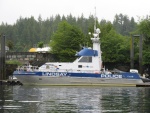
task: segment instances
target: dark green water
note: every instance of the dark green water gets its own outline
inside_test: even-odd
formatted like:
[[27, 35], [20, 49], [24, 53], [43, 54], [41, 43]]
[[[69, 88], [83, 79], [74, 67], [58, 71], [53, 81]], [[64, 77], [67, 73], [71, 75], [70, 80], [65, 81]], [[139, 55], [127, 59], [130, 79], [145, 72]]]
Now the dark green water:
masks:
[[0, 86], [0, 113], [150, 113], [150, 88], [146, 88], [126, 87], [47, 87], [27, 86]]

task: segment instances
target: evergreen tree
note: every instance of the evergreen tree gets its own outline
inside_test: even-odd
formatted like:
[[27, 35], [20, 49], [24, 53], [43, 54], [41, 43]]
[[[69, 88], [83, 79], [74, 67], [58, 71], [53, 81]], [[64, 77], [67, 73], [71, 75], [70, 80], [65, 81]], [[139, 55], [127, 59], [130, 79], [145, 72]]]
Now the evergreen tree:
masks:
[[136, 28], [136, 22], [135, 24], [134, 19], [132, 16], [131, 21], [127, 15], [119, 14], [118, 16], [116, 13], [115, 18], [113, 22], [113, 25], [117, 32], [125, 36], [129, 36], [130, 34], [130, 32], [134, 31]]
[[[61, 49], [60, 53], [58, 49], [57, 52], [53, 51], [55, 54], [61, 54], [59, 58], [60, 60], [65, 61], [64, 59], [68, 59], [68, 61], [72, 60], [73, 58], [69, 59], [66, 54], [70, 57], [74, 56], [75, 52], [76, 51], [80, 50], [80, 46], [78, 45], [87, 46], [92, 46], [91, 39], [89, 38], [92, 38], [88, 35], [88, 31], [89, 32], [93, 33], [93, 28], [95, 21], [95, 17], [92, 15], [89, 16], [89, 18], [85, 18], [83, 14], [80, 17], [76, 18], [71, 15], [71, 14], [65, 17], [63, 14], [62, 18], [59, 14], [54, 17], [52, 15], [51, 17], [44, 20], [42, 18], [40, 14], [37, 20], [36, 21], [32, 15], [30, 18], [24, 18], [20, 17], [16, 22], [14, 25], [9, 25], [6, 23], [1, 22], [0, 29], [0, 34], [5, 34], [6, 36], [6, 41], [8, 40], [12, 42], [13, 44], [13, 49], [10, 51], [27, 51], [31, 48], [36, 44], [41, 41], [45, 44], [49, 43], [50, 39], [51, 40], [55, 42], [55, 38], [57, 40], [61, 39], [56, 37], [62, 37], [60, 43], [56, 43], [55, 49], [56, 48], [57, 50], [57, 46]], [[130, 37], [128, 37], [130, 33], [134, 31], [135, 34], [142, 34], [144, 35], [143, 52], [144, 63], [146, 64], [150, 63], [149, 58], [150, 55], [149, 52], [150, 51], [149, 46], [150, 41], [149, 36], [150, 27], [149, 24], [149, 19], [148, 15], [147, 18], [140, 21], [139, 25], [137, 30], [137, 23], [135, 22], [133, 16], [130, 20], [127, 15], [120, 14], [118, 15], [116, 14], [114, 19], [113, 24], [110, 22], [103, 19], [100, 22], [96, 21], [97, 28], [101, 28], [101, 35], [100, 33], [101, 41], [101, 45], [103, 53], [102, 55], [105, 62], [129, 62], [130, 57], [129, 56], [130, 47], [129, 43]], [[135, 59], [138, 60], [138, 47], [135, 46]], [[139, 46], [138, 45], [138, 37], [136, 41], [135, 39], [135, 45]], [[66, 21], [66, 25], [61, 23], [65, 23], [61, 21]], [[64, 29], [62, 30], [60, 32], [60, 29]], [[59, 29], [58, 27], [59, 24]]]

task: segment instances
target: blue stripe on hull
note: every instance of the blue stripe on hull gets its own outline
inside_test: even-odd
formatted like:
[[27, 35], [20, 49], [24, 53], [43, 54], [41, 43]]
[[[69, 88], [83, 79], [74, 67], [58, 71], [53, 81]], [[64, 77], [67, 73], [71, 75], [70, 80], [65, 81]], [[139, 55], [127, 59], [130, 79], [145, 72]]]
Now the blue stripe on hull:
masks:
[[63, 76], [78, 77], [87, 77], [102, 78], [115, 78], [113, 79], [118, 78], [116, 79], [120, 78], [123, 79], [121, 78], [128, 79], [141, 79], [139, 75], [136, 73], [123, 72], [118, 74], [105, 74], [89, 73], [78, 73], [62, 72], [35, 72], [19, 71], [20, 72], [16, 71], [12, 74], [15, 76], [19, 76], [23, 75], [30, 76], [58, 76], [63, 77]]

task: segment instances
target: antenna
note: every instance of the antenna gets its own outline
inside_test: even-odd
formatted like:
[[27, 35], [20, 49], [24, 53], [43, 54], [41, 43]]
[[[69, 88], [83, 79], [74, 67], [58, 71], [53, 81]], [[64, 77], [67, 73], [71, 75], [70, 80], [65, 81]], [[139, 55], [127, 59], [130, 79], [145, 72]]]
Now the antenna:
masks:
[[95, 22], [94, 29], [94, 33], [96, 33], [96, 6], [95, 8]]

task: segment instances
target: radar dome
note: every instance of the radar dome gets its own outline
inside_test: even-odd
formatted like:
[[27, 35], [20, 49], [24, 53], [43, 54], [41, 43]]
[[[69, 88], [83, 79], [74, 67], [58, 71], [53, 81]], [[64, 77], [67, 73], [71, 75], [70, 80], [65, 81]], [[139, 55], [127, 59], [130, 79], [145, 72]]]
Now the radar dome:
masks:
[[101, 33], [100, 29], [98, 27], [96, 30], [96, 33]]

